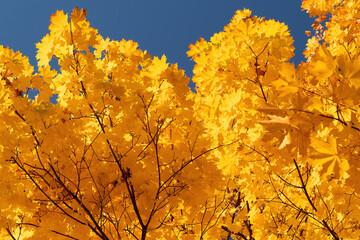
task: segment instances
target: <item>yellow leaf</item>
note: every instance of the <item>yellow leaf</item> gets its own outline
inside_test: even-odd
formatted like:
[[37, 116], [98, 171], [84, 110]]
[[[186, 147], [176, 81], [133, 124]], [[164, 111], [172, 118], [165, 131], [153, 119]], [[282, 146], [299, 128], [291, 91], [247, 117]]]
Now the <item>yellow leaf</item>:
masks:
[[50, 62], [52, 56], [53, 42], [53, 41], [49, 34], [46, 35], [46, 36], [42, 38], [41, 42], [36, 44], [36, 48], [38, 49], [37, 53], [36, 58], [38, 61], [38, 66], [40, 67], [46, 65]]
[[151, 72], [153, 76], [156, 76], [162, 73], [168, 66], [167, 62], [166, 64], [166, 60], [167, 60], [165, 55], [163, 55], [160, 60], [158, 57], [154, 57], [153, 62], [151, 66], [149, 66], [149, 72]]
[[313, 62], [312, 62], [310, 70], [320, 81], [325, 80], [332, 75], [336, 68], [336, 63], [334, 58], [331, 54], [326, 48], [325, 46], [320, 46], [317, 52], [313, 58]]
[[269, 115], [270, 120], [265, 120], [260, 122], [260, 123], [265, 124], [277, 124], [290, 125], [289, 119], [288, 116], [282, 117], [274, 115]]
[[291, 139], [290, 134], [287, 134], [284, 138], [282, 142], [278, 148], [281, 149], [283, 149], [287, 145], [291, 143]]
[[59, 9], [55, 14], [51, 15], [51, 22], [52, 22], [49, 26], [49, 30], [50, 30], [52, 34], [57, 34], [55, 33], [61, 32], [68, 23], [68, 17], [67, 13], [66, 16], [63, 11], [59, 11]]
[[[334, 138], [330, 138], [328, 143], [318, 138], [315, 137], [311, 139], [311, 147], [313, 147], [314, 148], [316, 152], [327, 155], [337, 155], [337, 148], [336, 139]], [[315, 154], [314, 152], [313, 156]]]
[[346, 173], [350, 168], [350, 166], [347, 159], [341, 157], [338, 153], [338, 147], [335, 138], [330, 138], [328, 142], [323, 141], [317, 138], [313, 138], [311, 141], [311, 146], [316, 152], [309, 154], [312, 159], [312, 164], [317, 165], [322, 165], [330, 163], [323, 177], [324, 178], [334, 173], [334, 169], [336, 165], [339, 167], [339, 174], [340, 179], [346, 178], [347, 174]]
[[349, 80], [350, 84], [351, 85], [357, 88], [360, 88], [360, 58], [353, 59], [349, 59], [348, 56], [340, 56], [337, 60], [339, 72], [346, 78]]

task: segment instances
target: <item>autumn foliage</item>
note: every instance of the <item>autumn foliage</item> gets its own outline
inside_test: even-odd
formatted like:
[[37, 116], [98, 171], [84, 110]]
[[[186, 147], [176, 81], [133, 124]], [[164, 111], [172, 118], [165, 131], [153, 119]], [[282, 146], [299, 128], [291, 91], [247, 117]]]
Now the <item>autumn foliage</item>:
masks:
[[[290, 61], [294, 54], [293, 40], [285, 24], [251, 15], [251, 10], [237, 11], [230, 24], [208, 41], [201, 39], [193, 45], [187, 53], [195, 63], [193, 80], [196, 84], [196, 94], [187, 86], [189, 79], [177, 65], [168, 65], [165, 55], [159, 58], [139, 49], [135, 41], [104, 39], [86, 20], [86, 10], [74, 9], [70, 17], [61, 11], [51, 16], [50, 32], [37, 45], [37, 71], [21, 53], [0, 46], [0, 239], [244, 239], [360, 239], [360, 233], [360, 78], [360, 0], [303, 0], [303, 8], [315, 19], [305, 52], [306, 61], [295, 67]], [[39, 90], [35, 98], [29, 96], [29, 90]]]

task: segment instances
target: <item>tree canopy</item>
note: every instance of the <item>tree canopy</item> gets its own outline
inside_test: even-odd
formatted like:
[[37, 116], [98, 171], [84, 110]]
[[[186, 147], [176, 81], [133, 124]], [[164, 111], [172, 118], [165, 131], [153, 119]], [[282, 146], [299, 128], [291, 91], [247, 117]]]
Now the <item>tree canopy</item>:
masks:
[[[359, 156], [360, 144], [360, 0], [303, 0], [302, 8], [314, 18], [313, 31], [305, 32], [309, 37], [305, 52], [306, 61], [296, 66], [289, 62], [293, 55], [293, 40], [286, 24], [255, 16], [247, 9], [237, 11], [229, 24], [208, 41], [201, 39], [191, 46], [187, 54], [195, 63], [193, 81], [197, 84], [194, 92], [187, 86], [190, 80], [176, 64], [170, 65], [165, 57], [154, 57], [138, 48], [138, 44], [131, 40], [117, 41], [102, 37], [86, 19], [87, 10], [75, 8], [69, 16], [60, 10], [51, 16], [50, 32], [37, 45], [37, 71], [22, 54], [0, 46], [0, 211], [0, 238], [5, 239], [238, 239], [360, 239], [360, 160]], [[35, 89], [40, 92], [32, 99], [28, 92]]]

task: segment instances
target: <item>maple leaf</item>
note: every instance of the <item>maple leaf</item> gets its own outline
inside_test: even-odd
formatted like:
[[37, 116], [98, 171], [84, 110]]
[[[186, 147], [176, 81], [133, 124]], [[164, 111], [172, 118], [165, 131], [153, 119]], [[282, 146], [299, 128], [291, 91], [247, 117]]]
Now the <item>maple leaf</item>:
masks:
[[335, 138], [330, 138], [327, 142], [319, 139], [320, 138], [311, 138], [311, 147], [315, 150], [309, 155], [312, 159], [311, 163], [315, 165], [321, 165], [330, 164], [324, 173], [323, 178], [325, 178], [330, 175], [334, 173], [336, 165], [339, 168], [340, 178], [346, 178], [346, 173], [350, 167], [348, 162], [346, 158], [342, 158], [338, 151], [338, 146]]
[[320, 46], [318, 51], [317, 51], [315, 56], [312, 58], [313, 62], [310, 69], [313, 73], [320, 81], [324, 81], [328, 79], [334, 72], [336, 69], [336, 60], [326, 48], [325, 46]]
[[346, 56], [340, 55], [342, 56], [337, 57], [337, 61], [338, 71], [343, 77], [349, 81], [351, 86], [353, 86], [358, 89], [360, 88], [360, 58], [350, 59]]
[[48, 28], [54, 34], [56, 34], [62, 32], [63, 28], [68, 25], [68, 15], [66, 14], [62, 11], [57, 10], [56, 13], [51, 15], [50, 20], [51, 18], [51, 23]]

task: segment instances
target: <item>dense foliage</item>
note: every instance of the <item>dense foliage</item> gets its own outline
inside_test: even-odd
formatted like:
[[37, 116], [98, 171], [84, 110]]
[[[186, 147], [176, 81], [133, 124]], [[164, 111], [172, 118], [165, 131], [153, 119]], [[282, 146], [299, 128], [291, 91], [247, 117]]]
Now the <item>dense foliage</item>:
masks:
[[[251, 15], [251, 10], [237, 11], [230, 24], [208, 41], [201, 39], [189, 48], [188, 54], [195, 62], [193, 80], [196, 84], [196, 94], [187, 87], [189, 80], [177, 66], [166, 63], [166, 57], [153, 57], [132, 41], [103, 39], [86, 19], [86, 11], [75, 8], [70, 18], [61, 11], [51, 16], [50, 32], [37, 45], [38, 71], [34, 71], [27, 58], [4, 47], [0, 46], [0, 191], [0, 238], [5, 239], [280, 239], [360, 239], [360, 160], [359, 156], [360, 144], [360, 0], [303, 0], [303, 7], [315, 19], [305, 53], [307, 60], [295, 67], [290, 61], [293, 54], [293, 40], [285, 24]], [[28, 94], [31, 89], [40, 90], [33, 100]], [[58, 68], [52, 62], [57, 60]]]

